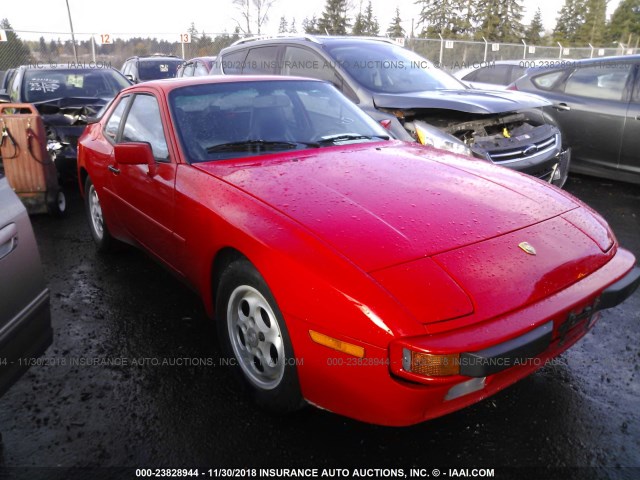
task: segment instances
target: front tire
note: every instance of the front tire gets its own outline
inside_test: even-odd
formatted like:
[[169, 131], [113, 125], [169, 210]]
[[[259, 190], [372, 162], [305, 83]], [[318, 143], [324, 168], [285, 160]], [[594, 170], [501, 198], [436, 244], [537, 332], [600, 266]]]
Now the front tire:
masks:
[[291, 342], [283, 317], [265, 281], [256, 269], [245, 259], [233, 261], [221, 275], [216, 304], [216, 313], [218, 332], [223, 351], [232, 360], [231, 365], [242, 386], [259, 406], [276, 413], [286, 413], [296, 411], [304, 405], [300, 390], [295, 359]]
[[102, 209], [98, 195], [90, 177], [87, 177], [85, 184], [85, 208], [92, 237], [97, 247], [98, 251], [103, 252], [114, 251], [117, 241], [111, 235], [104, 220], [102, 213]]

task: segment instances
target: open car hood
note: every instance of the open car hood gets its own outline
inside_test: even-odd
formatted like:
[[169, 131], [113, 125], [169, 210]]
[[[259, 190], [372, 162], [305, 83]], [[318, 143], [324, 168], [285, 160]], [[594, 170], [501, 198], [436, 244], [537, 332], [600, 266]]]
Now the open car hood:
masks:
[[372, 143], [309, 150], [230, 161], [202, 163], [193, 165], [239, 188], [299, 223], [366, 271], [372, 271], [422, 257], [434, 255], [501, 235], [532, 225], [576, 208], [577, 204], [562, 192], [545, 186], [525, 175], [495, 166], [483, 161], [453, 155], [443, 151], [400, 142], [376, 142]]
[[403, 109], [443, 109], [452, 110], [475, 114], [492, 114], [518, 111], [550, 105], [549, 101], [536, 95], [512, 91], [499, 91], [464, 89], [457, 90], [445, 90], [427, 91], [398, 94], [374, 94], [373, 98], [376, 107], [380, 108]]

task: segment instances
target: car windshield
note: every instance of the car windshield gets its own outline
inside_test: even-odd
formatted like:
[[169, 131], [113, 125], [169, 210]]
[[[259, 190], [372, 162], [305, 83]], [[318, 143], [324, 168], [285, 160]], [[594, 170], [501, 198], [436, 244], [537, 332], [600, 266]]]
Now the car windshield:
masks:
[[360, 42], [328, 44], [327, 49], [336, 62], [340, 65], [357, 81], [369, 90], [379, 93], [405, 93], [423, 91], [454, 89], [458, 90], [468, 88], [451, 75], [439, 69], [435, 65], [411, 51], [392, 44], [381, 42], [370, 43]]
[[318, 81], [294, 80], [211, 83], [179, 88], [172, 91], [170, 95], [171, 112], [184, 150], [191, 162], [219, 160], [307, 148], [321, 148], [327, 146], [376, 141], [389, 138], [384, 129], [336, 90], [332, 85]]
[[110, 69], [57, 69], [55, 70], [26, 70], [24, 77], [24, 100], [29, 103], [45, 102], [51, 100], [63, 98], [100, 98], [109, 99], [114, 97], [121, 90], [131, 85], [122, 75]]
[[184, 62], [178, 59], [150, 59], [148, 60], [140, 60], [138, 66], [138, 75], [140, 80], [147, 81], [159, 79], [173, 78], [176, 77], [178, 67]]

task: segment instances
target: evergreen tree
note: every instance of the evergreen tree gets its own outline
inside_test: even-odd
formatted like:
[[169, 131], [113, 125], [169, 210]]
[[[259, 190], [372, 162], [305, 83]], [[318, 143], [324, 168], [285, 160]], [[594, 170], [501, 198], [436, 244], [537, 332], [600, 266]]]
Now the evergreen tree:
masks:
[[363, 14], [362, 12], [357, 14], [352, 31], [352, 35], [367, 36], [378, 36], [380, 28], [377, 20], [373, 14], [372, 4], [370, 0]]
[[606, 40], [610, 42], [618, 41], [626, 44], [629, 40], [629, 36], [635, 37], [636, 41], [640, 36], [640, 0], [622, 0], [612, 15], [606, 31]]
[[46, 56], [48, 53], [48, 49], [47, 44], [44, 38], [44, 37], [41, 36], [39, 40], [39, 52], [44, 56]]
[[553, 33], [553, 37], [554, 41], [564, 44], [568, 44], [574, 42], [581, 27], [585, 22], [586, 6], [585, 0], [565, 0], [565, 3], [561, 9]]
[[522, 0], [503, 0], [502, 5], [502, 15], [499, 33], [500, 33], [500, 40], [504, 42], [519, 43], [524, 35], [524, 27], [522, 23], [523, 13], [523, 7], [520, 2]]
[[528, 44], [541, 44], [541, 37], [544, 31], [544, 27], [542, 21], [541, 15], [541, 11], [540, 7], [538, 7], [530, 24], [526, 30], [525, 35], [525, 42]]
[[319, 30], [318, 24], [318, 20], [315, 15], [310, 19], [308, 18], [303, 19], [302, 26], [304, 32], [308, 34], [315, 34], [324, 33]]
[[400, 17], [399, 7], [396, 7], [396, 14], [388, 28], [386, 32], [389, 37], [396, 38], [405, 37], [405, 31], [401, 24], [402, 21]]
[[296, 24], [296, 20], [294, 17], [291, 22], [291, 25], [289, 29], [289, 33], [294, 34], [298, 33], [297, 30]]
[[523, 8], [519, 0], [486, 0], [481, 3], [477, 11], [477, 18], [480, 26], [476, 36], [483, 37], [488, 41], [505, 42], [519, 42], [523, 36], [524, 28], [522, 24]]
[[604, 38], [606, 25], [606, 6], [607, 0], [586, 0], [585, 5], [585, 13], [584, 22], [577, 31], [574, 43], [584, 45], [588, 44], [597, 45], [602, 44]]
[[420, 0], [416, 3], [422, 5], [420, 16], [418, 24], [422, 24], [425, 26], [421, 35], [433, 36], [440, 34], [447, 38], [451, 38], [467, 36], [473, 33], [478, 13], [476, 4], [476, 0]]
[[287, 33], [288, 31], [288, 23], [285, 17], [286, 16], [282, 16], [280, 20], [279, 28], [278, 29], [278, 33]]
[[326, 0], [325, 9], [317, 23], [317, 28], [322, 34], [326, 33], [330, 35], [346, 35], [348, 27], [350, 26], [349, 18], [347, 16], [347, 0]]
[[454, 36], [460, 19], [456, 0], [420, 0], [416, 2], [422, 6], [418, 23], [424, 25], [423, 35], [432, 36], [440, 34], [446, 37], [450, 37]]
[[212, 37], [208, 36], [203, 30], [202, 33], [198, 39], [196, 44], [197, 50], [197, 56], [204, 56], [211, 55], [213, 52], [214, 46]]
[[0, 70], [5, 70], [29, 63], [31, 59], [31, 55], [28, 46], [21, 41], [18, 36], [13, 30], [8, 19], [4, 18], [0, 23], [0, 29], [5, 30], [7, 37], [7, 41], [3, 42], [0, 42]]

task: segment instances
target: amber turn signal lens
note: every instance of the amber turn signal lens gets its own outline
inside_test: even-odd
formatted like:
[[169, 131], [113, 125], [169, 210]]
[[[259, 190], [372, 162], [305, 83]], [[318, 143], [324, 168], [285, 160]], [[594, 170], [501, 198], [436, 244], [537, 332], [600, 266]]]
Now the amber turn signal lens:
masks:
[[403, 348], [403, 368], [405, 371], [419, 375], [431, 377], [457, 375], [460, 370], [460, 359], [459, 354], [436, 355], [416, 352]]
[[359, 358], [363, 358], [365, 354], [365, 351], [363, 347], [339, 340], [334, 338], [312, 330], [310, 330], [309, 333], [311, 338], [314, 342], [332, 349], [354, 356]]

